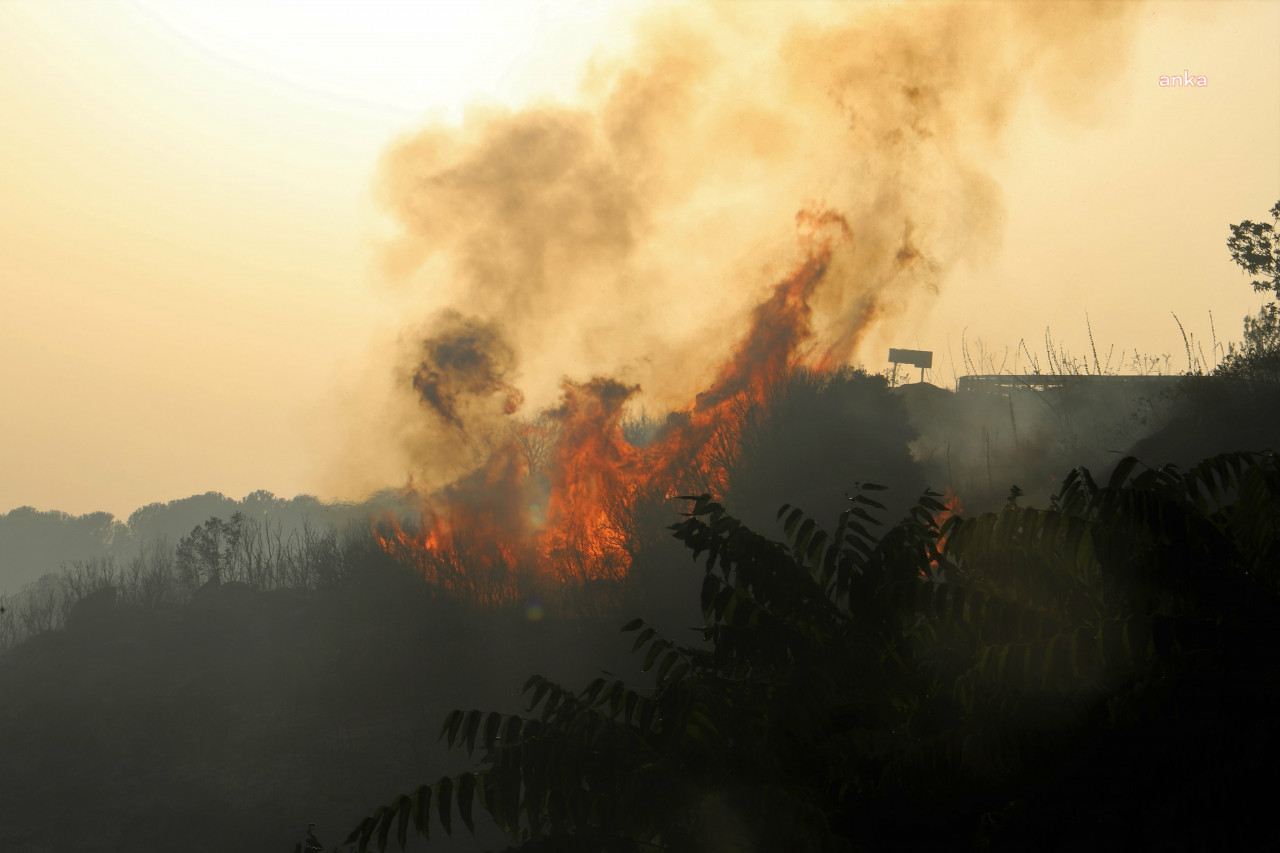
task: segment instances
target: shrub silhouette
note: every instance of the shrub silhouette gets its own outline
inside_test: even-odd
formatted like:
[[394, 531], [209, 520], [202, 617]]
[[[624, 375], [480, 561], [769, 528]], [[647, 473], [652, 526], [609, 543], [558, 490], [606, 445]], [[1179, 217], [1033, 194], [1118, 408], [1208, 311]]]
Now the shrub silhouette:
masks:
[[754, 849], [824, 850], [915, 849], [926, 842], [978, 849], [1023, 849], [1057, 843], [1095, 846], [1244, 848], [1276, 841], [1278, 830], [1263, 823], [1265, 793], [1248, 787], [1249, 772], [1275, 761], [1276, 748], [1265, 723], [1280, 694], [1269, 657], [1277, 608], [1277, 520], [1280, 466], [1272, 455], [1237, 453], [1212, 458], [1190, 469], [1144, 469], [1127, 457], [1101, 486], [1082, 468], [1071, 473], [1047, 509], [1020, 508], [1015, 489], [1003, 511], [937, 524], [943, 506], [927, 491], [901, 522], [876, 536], [877, 486], [863, 485], [830, 533], [793, 508], [782, 507], [786, 542], [771, 541], [741, 524], [707, 496], [698, 497], [674, 533], [704, 565], [702, 643], [675, 643], [637, 619], [624, 626], [654, 683], [648, 690], [605, 676], [576, 692], [536, 675], [525, 684], [529, 710], [520, 716], [458, 709], [446, 718], [440, 736], [481, 760], [478, 769], [419, 786], [368, 815], [346, 840], [362, 849], [453, 828], [454, 815], [473, 832], [478, 809], [487, 813], [519, 850], [631, 850]]

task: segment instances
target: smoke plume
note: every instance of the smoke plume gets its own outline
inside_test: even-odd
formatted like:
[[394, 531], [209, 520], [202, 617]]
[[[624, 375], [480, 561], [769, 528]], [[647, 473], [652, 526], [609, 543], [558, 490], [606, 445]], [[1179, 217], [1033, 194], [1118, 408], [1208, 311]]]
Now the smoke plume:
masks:
[[[1001, 191], [986, 169], [1023, 98], [1032, 93], [1066, 116], [1082, 120], [1123, 61], [1135, 14], [1133, 3], [1099, 2], [1016, 4], [685, 4], [648, 7], [624, 53], [598, 56], [584, 72], [580, 95], [573, 103], [538, 103], [519, 110], [476, 106], [459, 125], [436, 123], [397, 140], [382, 162], [377, 195], [399, 228], [384, 257], [386, 274], [407, 289], [428, 294], [438, 316], [413, 349], [408, 376], [425, 412], [410, 437], [415, 473], [430, 484], [458, 475], [457, 454], [440, 453], [460, 432], [502, 436], [529, 427], [513, 415], [523, 394], [530, 412], [549, 412], [561, 437], [576, 433], [609, 467], [574, 479], [574, 489], [595, 489], [601, 479], [635, 484], [636, 449], [569, 417], [578, 411], [616, 431], [623, 405], [683, 414], [685, 444], [695, 428], [714, 433], [711, 412], [735, 394], [763, 398], [766, 384], [798, 365], [821, 371], [872, 358], [888, 330], [909, 311], [925, 310], [955, 264], [986, 259], [998, 248], [1002, 213]], [[550, 503], [577, 500], [553, 482]]]

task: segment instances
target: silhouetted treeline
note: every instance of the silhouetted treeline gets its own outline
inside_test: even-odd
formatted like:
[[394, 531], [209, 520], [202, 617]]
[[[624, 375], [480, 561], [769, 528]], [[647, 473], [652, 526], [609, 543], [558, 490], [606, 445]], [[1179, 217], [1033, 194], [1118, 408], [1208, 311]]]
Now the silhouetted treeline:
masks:
[[287, 539], [307, 527], [341, 526], [375, 515], [406, 512], [407, 504], [399, 492], [389, 490], [376, 494], [363, 503], [326, 503], [306, 494], [285, 500], [261, 489], [238, 501], [215, 492], [140, 507], [122, 522], [106, 511], [77, 516], [56, 510], [42, 511], [23, 506], [0, 516], [0, 593], [12, 593], [45, 574], [77, 561], [111, 558], [124, 565], [160, 543], [170, 546], [212, 517], [227, 520], [237, 513]]
[[0, 654], [42, 633], [67, 627], [80, 615], [118, 606], [136, 612], [190, 602], [201, 590], [226, 584], [252, 590], [309, 589], [337, 583], [359, 557], [366, 557], [374, 546], [368, 524], [352, 523], [343, 532], [332, 526], [317, 528], [307, 524], [285, 536], [281, 528], [234, 513], [230, 521], [212, 517], [170, 546], [161, 538], [144, 544], [136, 555], [124, 561], [110, 555], [69, 562], [16, 592], [1, 594]]

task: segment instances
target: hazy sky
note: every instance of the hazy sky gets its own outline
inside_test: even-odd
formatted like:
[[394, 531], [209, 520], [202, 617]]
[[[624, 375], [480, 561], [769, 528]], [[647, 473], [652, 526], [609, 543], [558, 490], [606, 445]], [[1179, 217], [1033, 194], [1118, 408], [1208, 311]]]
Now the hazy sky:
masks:
[[[598, 48], [624, 45], [633, 7], [611, 2], [406, 3], [0, 2], [0, 512], [25, 504], [79, 513], [103, 508], [123, 517], [140, 505], [217, 489], [236, 498], [256, 489], [333, 496], [397, 479], [393, 465], [354, 479], [336, 473], [376, 411], [352, 415], [360, 384], [393, 369], [377, 360], [415, 311], [412, 296], [382, 279], [382, 247], [391, 230], [371, 193], [380, 157], [389, 144], [428, 121], [456, 122], [477, 98], [514, 107], [537, 97], [573, 98], [582, 67]], [[1081, 355], [1087, 310], [1098, 346], [1172, 354], [1174, 371], [1186, 366], [1173, 312], [1208, 345], [1210, 310], [1220, 339], [1239, 337], [1241, 317], [1261, 304], [1226, 255], [1227, 224], [1261, 217], [1280, 196], [1280, 1], [1144, 4], [1127, 59], [1087, 107], [1065, 112], [1032, 97], [1020, 101], [987, 165], [1003, 196], [999, 246], [951, 270], [938, 296], [911, 302], [911, 317], [871, 335], [860, 357], [879, 370], [887, 345], [934, 349], [937, 382], [950, 384], [949, 345], [959, 365], [961, 330], [999, 352], [1022, 337], [1040, 354], [1045, 327]], [[1187, 71], [1208, 78], [1205, 88], [1160, 88], [1158, 78]]]

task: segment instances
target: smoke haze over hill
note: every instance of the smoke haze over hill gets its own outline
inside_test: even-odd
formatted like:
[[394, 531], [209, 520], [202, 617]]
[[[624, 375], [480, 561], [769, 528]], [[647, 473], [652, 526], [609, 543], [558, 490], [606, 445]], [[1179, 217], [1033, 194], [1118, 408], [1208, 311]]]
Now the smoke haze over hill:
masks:
[[[1067, 5], [976, 4], [925, 6], [729, 4], [661, 8], [641, 17], [627, 52], [598, 56], [584, 74], [581, 97], [573, 104], [539, 103], [520, 110], [476, 107], [459, 125], [436, 124], [407, 135], [387, 151], [378, 194], [400, 228], [386, 255], [386, 270], [407, 290], [428, 292], [430, 302], [502, 342], [503, 384], [464, 383], [424, 412], [418, 394], [403, 395], [390, 420], [418, 484], [445, 483], [477, 463], [462, 447], [555, 403], [563, 380], [607, 375], [641, 387], [633, 405], [656, 413], [686, 408], [745, 334], [751, 309], [805, 252], [796, 242], [796, 213], [815, 207], [841, 215], [849, 230], [808, 302], [812, 312], [795, 358], [823, 368], [860, 359], [878, 363], [878, 348], [907, 311], [941, 290], [953, 265], [989, 257], [1001, 240], [1002, 192], [985, 166], [1020, 99], [1037, 96], [1065, 115], [1086, 114], [1124, 62], [1139, 6], [1105, 2]], [[412, 365], [422, 338], [411, 330], [404, 338], [403, 374], [423, 390]], [[522, 391], [526, 406], [517, 414], [509, 384]]]

